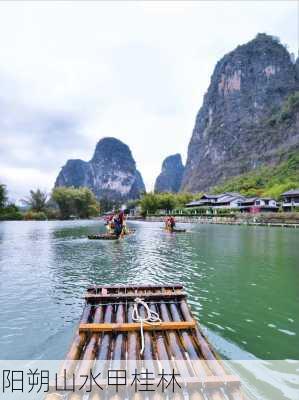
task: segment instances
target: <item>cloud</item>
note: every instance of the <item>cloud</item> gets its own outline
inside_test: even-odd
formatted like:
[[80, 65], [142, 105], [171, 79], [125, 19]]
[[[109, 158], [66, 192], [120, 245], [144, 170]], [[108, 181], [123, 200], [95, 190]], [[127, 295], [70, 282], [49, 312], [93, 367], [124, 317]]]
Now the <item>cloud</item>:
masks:
[[39, 186], [50, 190], [61, 167], [70, 158], [90, 159], [97, 141], [103, 136], [115, 136], [127, 143], [131, 149], [148, 188], [152, 188], [160, 169], [163, 158], [170, 154], [179, 152], [185, 157], [196, 114], [201, 105], [203, 96], [207, 89], [214, 66], [219, 59], [238, 45], [252, 39], [259, 31], [279, 36], [283, 43], [288, 43], [290, 51], [297, 52], [297, 3], [292, 1], [210, 2], [65, 2], [28, 2], [24, 3], [0, 2], [0, 180], [7, 184], [13, 198], [24, 197], [30, 189]]

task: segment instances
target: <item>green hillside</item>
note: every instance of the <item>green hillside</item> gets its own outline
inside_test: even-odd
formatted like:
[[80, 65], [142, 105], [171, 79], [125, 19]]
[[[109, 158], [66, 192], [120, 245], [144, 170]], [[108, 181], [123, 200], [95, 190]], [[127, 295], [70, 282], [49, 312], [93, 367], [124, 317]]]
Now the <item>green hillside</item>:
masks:
[[283, 192], [291, 189], [299, 187], [299, 152], [297, 152], [289, 155], [288, 159], [275, 166], [263, 166], [255, 170], [230, 179], [212, 189], [211, 192], [215, 193], [228, 192], [239, 192], [244, 195], [248, 196], [252, 196], [256, 195], [261, 196], [269, 196], [278, 199]]

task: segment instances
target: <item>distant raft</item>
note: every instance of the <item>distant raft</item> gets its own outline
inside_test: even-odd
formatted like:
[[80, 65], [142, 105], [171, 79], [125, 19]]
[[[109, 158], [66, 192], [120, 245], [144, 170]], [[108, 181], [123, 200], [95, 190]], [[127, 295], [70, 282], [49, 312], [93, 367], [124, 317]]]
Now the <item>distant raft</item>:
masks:
[[164, 228], [165, 231], [171, 233], [185, 233], [186, 231], [186, 229], [172, 228], [174, 229], [166, 229]]
[[114, 234], [104, 233], [102, 234], [88, 235], [88, 239], [97, 240], [117, 240], [119, 237], [116, 235]]
[[[114, 234], [110, 233], [99, 233], [101, 234], [88, 235], [88, 239], [95, 240], [116, 240], [120, 238], [122, 236], [118, 236]], [[131, 234], [135, 233], [136, 230], [134, 229], [129, 229], [123, 236], [131, 235]]]

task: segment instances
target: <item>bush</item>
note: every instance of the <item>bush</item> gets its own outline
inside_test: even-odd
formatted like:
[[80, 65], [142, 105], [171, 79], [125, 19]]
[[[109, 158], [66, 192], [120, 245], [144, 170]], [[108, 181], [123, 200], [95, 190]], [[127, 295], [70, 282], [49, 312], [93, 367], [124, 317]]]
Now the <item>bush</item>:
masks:
[[1, 209], [0, 212], [0, 221], [13, 220], [21, 220], [23, 219], [23, 215], [22, 214], [19, 210], [18, 207], [12, 204], [6, 207]]
[[296, 92], [288, 96], [284, 101], [279, 111], [274, 112], [272, 116], [267, 121], [269, 125], [273, 126], [277, 124], [278, 123], [282, 123], [290, 120], [294, 118], [295, 114], [299, 111], [299, 91], [296, 91]]
[[188, 203], [194, 199], [199, 197], [201, 195], [196, 195], [188, 193], [183, 193], [185, 192], [174, 194], [176, 193], [151, 193], [143, 194], [139, 203], [141, 207], [143, 215], [150, 214], [155, 214], [159, 210], [165, 210], [167, 214], [167, 212], [171, 212], [176, 209], [180, 209], [184, 207]]
[[47, 220], [47, 215], [43, 212], [27, 211], [24, 215], [24, 220], [35, 220], [40, 221]]
[[48, 220], [57, 220], [61, 218], [61, 217], [60, 213], [58, 209], [51, 208], [47, 208], [45, 211], [45, 213], [47, 217]]

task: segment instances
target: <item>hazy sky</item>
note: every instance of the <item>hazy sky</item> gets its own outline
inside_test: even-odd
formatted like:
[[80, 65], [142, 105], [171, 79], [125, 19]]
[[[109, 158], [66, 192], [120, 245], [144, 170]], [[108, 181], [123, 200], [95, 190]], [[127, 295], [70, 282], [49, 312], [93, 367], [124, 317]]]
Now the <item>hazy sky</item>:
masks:
[[185, 159], [197, 111], [200, 107], [216, 62], [226, 53], [255, 37], [258, 32], [265, 32], [280, 37], [282, 43], [287, 44], [291, 52], [298, 54], [298, 1], [271, 1], [143, 2], [0, 2], [0, 182], [7, 184], [11, 199], [23, 198], [30, 189], [40, 187], [50, 191], [60, 169], [69, 158], [91, 159], [97, 140], [106, 136], [115, 136], [129, 145], [148, 190], [152, 188], [163, 158], [179, 151]]

